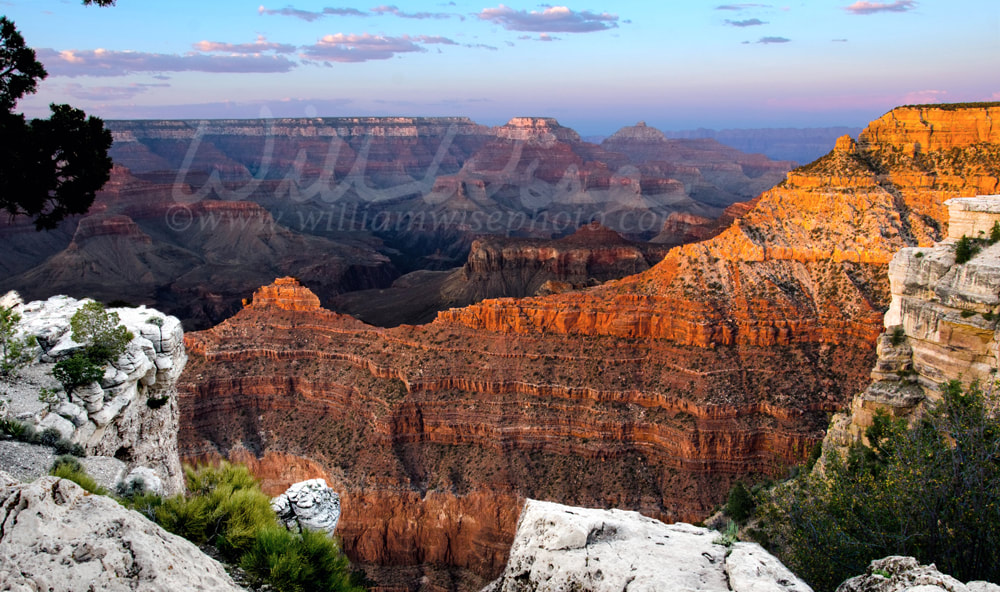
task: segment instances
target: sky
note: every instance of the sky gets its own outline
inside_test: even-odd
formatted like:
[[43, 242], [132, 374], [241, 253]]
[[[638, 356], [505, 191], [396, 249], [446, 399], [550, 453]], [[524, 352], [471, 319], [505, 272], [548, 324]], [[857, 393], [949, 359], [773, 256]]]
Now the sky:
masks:
[[482, 124], [497, 125], [517, 116], [551, 116], [584, 135], [604, 135], [641, 120], [661, 129], [861, 126], [901, 104], [1000, 100], [1000, 2], [996, 0], [811, 0], [787, 4], [685, 1], [582, 0], [564, 4], [428, 1], [378, 5], [360, 0], [294, 0], [287, 2], [220, 0], [119, 0], [114, 7], [83, 6], [79, 0], [0, 0], [3, 14], [12, 19], [49, 73], [36, 94], [22, 100], [16, 109], [31, 117], [45, 117], [50, 103], [67, 103], [106, 119], [178, 119], [394, 115], [417, 116], [467, 116]]

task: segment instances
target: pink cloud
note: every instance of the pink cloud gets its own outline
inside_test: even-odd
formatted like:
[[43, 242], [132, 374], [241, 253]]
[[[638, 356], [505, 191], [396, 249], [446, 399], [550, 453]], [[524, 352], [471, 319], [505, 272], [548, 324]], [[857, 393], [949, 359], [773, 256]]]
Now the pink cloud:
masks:
[[540, 11], [516, 10], [501, 4], [497, 7], [482, 9], [477, 18], [499, 24], [508, 30], [538, 32], [573, 32], [577, 33], [601, 31], [618, 27], [618, 15], [585, 11], [574, 11], [564, 6], [549, 6]]
[[259, 35], [256, 41], [252, 43], [234, 44], [219, 42], [213, 42], [205, 40], [193, 44], [194, 49], [204, 52], [220, 52], [242, 54], [257, 54], [265, 52], [286, 53], [291, 53], [295, 51], [295, 46], [288, 44], [281, 44], [267, 41], [263, 35]]
[[279, 73], [291, 71], [297, 64], [281, 56], [241, 55], [217, 56], [191, 52], [183, 55], [97, 49], [93, 50], [68, 50], [58, 51], [46, 48], [37, 50], [38, 57], [51, 76], [91, 76], [112, 77], [144, 72], [169, 72], [192, 71], [219, 73]]
[[390, 37], [365, 33], [361, 35], [337, 33], [322, 37], [316, 44], [303, 48], [303, 57], [324, 62], [359, 62], [389, 59], [400, 53], [415, 52], [422, 52], [427, 51], [408, 36]]
[[917, 4], [915, 0], [898, 0], [892, 3], [872, 2], [862, 0], [858, 0], [853, 4], [844, 8], [847, 11], [859, 15], [865, 15], [883, 12], [905, 12], [914, 9]]

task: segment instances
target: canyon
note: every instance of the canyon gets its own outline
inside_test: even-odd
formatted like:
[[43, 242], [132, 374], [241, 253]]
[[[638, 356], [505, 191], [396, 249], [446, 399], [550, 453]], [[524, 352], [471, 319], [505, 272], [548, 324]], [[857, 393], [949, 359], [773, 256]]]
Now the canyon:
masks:
[[[744, 154], [710, 140], [666, 140], [658, 130], [623, 128], [612, 147], [630, 152], [629, 156], [589, 142], [551, 118], [514, 118], [504, 126], [486, 127], [465, 118], [362, 117], [252, 120], [174, 121], [109, 121], [115, 169], [88, 215], [69, 219], [52, 232], [38, 233], [20, 220], [0, 220], [0, 290], [16, 289], [28, 299], [43, 299], [55, 293], [157, 307], [182, 319], [187, 329], [207, 328], [238, 312], [242, 298], [277, 277], [291, 275], [306, 281], [326, 306], [334, 307], [337, 297], [354, 291], [386, 289], [404, 274], [458, 269], [464, 265], [476, 240], [527, 239], [542, 241], [565, 237], [593, 220], [637, 242], [660, 235], [671, 216], [697, 216], [696, 235], [735, 202], [744, 202], [780, 180], [792, 164]], [[675, 226], [658, 240], [672, 244], [694, 238]], [[436, 301], [421, 320], [445, 307], [471, 303], [467, 298]], [[437, 276], [425, 273], [404, 279], [403, 286], [440, 282]], [[514, 290], [489, 296], [534, 295], [535, 287], [511, 286]]]
[[[733, 480], [776, 475], [799, 461], [824, 437], [828, 414], [843, 408], [867, 385], [884, 314], [890, 304], [889, 261], [903, 247], [927, 247], [947, 236], [947, 199], [997, 192], [1000, 182], [1000, 104], [974, 106], [899, 107], [870, 124], [856, 140], [843, 136], [827, 156], [787, 174], [785, 180], [737, 209], [732, 223], [713, 238], [673, 248], [650, 269], [596, 286], [527, 298], [493, 298], [440, 312], [431, 324], [378, 328], [326, 309], [305, 278], [282, 278], [260, 289], [237, 314], [208, 330], [185, 335], [190, 358], [179, 388], [181, 419], [179, 446], [183, 459], [246, 458], [278, 494], [293, 480], [323, 477], [342, 495], [341, 534], [345, 550], [386, 590], [472, 590], [500, 574], [524, 498], [634, 510], [665, 521], [699, 520], [721, 501]], [[557, 145], [562, 132], [552, 132], [537, 141]]]

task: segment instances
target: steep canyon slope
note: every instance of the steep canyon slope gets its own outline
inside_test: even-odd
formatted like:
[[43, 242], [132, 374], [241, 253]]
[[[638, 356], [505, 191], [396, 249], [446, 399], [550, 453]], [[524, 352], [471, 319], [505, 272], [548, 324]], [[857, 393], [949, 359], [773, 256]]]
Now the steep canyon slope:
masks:
[[[497, 299], [443, 312], [430, 325], [377, 329], [321, 308], [315, 295], [291, 278], [261, 289], [241, 312], [213, 329], [187, 336], [191, 356], [181, 393], [181, 451], [189, 459], [236, 455], [255, 459], [258, 471], [278, 484], [292, 477], [324, 476], [343, 493], [342, 533], [347, 551], [360, 563], [409, 568], [370, 571], [404, 590], [418, 585], [391, 578], [428, 575], [427, 590], [461, 586], [498, 574], [523, 497], [632, 509], [666, 520], [699, 520], [716, 504], [736, 477], [774, 472], [803, 458], [824, 433], [828, 413], [841, 408], [866, 384], [888, 299], [887, 264], [896, 249], [940, 240], [947, 225], [943, 202], [950, 197], [997, 192], [1000, 174], [1000, 105], [965, 107], [931, 106], [896, 109], [870, 124], [856, 142], [844, 137], [829, 155], [791, 173], [781, 185], [761, 195], [738, 220], [714, 239], [673, 249], [649, 271], [586, 290], [526, 299]], [[391, 514], [370, 511], [374, 507], [393, 508]], [[451, 566], [445, 573], [427, 564]]]

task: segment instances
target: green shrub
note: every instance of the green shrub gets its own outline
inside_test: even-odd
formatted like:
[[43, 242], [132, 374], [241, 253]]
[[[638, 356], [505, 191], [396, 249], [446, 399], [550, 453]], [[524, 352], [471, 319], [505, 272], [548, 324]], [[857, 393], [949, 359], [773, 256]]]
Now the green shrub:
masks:
[[922, 563], [935, 563], [940, 570], [962, 580], [1000, 580], [1000, 562], [996, 562], [996, 549], [1000, 547], [1000, 459], [1000, 419], [989, 415], [986, 397], [976, 383], [964, 389], [956, 381], [946, 384], [941, 401], [910, 430], [903, 421], [878, 414], [867, 434], [871, 447], [853, 446], [845, 459], [833, 453], [827, 457], [824, 473], [802, 473], [796, 480], [773, 489], [769, 500], [757, 509], [763, 537], [781, 560], [819, 592], [833, 590], [846, 578], [863, 572], [871, 560], [889, 555], [912, 555]]
[[146, 402], [147, 406], [152, 409], [157, 409], [165, 405], [169, 400], [169, 395], [164, 395], [160, 397], [147, 397]]
[[70, 357], [59, 361], [53, 369], [53, 375], [63, 386], [68, 393], [77, 388], [100, 380], [104, 375], [104, 367], [96, 363], [85, 352], [78, 352]]
[[963, 235], [956, 244], [955, 256], [956, 256], [955, 264], [963, 264], [971, 260], [980, 249], [980, 245], [975, 240]]
[[51, 427], [45, 429], [37, 435], [37, 443], [47, 446], [53, 446], [62, 439], [62, 434], [56, 429]]
[[242, 558], [240, 564], [248, 573], [265, 579], [270, 586], [279, 592], [309, 592], [358, 590], [351, 580], [348, 561], [335, 542], [322, 533], [307, 531], [298, 536], [281, 527], [275, 526], [260, 530], [250, 551]]
[[157, 521], [165, 528], [198, 544], [214, 545], [227, 560], [237, 562], [256, 580], [266, 583], [279, 592], [360, 591], [351, 581], [348, 562], [336, 543], [323, 533], [294, 534], [279, 526], [268, 497], [261, 492], [257, 483], [246, 467], [224, 463], [218, 466], [186, 467], [185, 473], [188, 495], [171, 497], [152, 509]]
[[95, 364], [103, 364], [113, 361], [123, 353], [134, 336], [124, 325], [119, 324], [120, 320], [119, 315], [115, 312], [107, 312], [101, 303], [92, 301], [83, 305], [70, 319], [73, 340], [86, 346], [87, 357]]
[[892, 345], [895, 346], [901, 345], [905, 340], [906, 336], [905, 332], [902, 326], [896, 326], [893, 330], [890, 339]]
[[995, 221], [992, 227], [989, 235], [988, 242], [991, 245], [995, 244], [1000, 241], [1000, 221]]
[[739, 523], [745, 522], [751, 515], [756, 505], [752, 495], [747, 489], [742, 482], [738, 481], [730, 489], [725, 509], [725, 513]]
[[19, 369], [26, 365], [31, 359], [29, 351], [35, 343], [35, 338], [31, 336], [23, 338], [16, 337], [17, 327], [21, 319], [20, 315], [11, 309], [0, 306], [0, 377], [8, 377], [16, 375]]
[[64, 455], [56, 459], [49, 473], [51, 475], [72, 481], [79, 485], [85, 490], [91, 493], [102, 495], [107, 495], [108, 491], [96, 483], [96, 481], [86, 473], [78, 459], [72, 456]]

